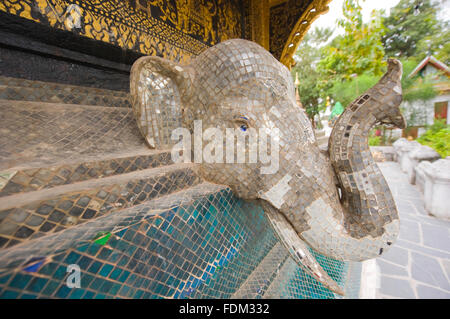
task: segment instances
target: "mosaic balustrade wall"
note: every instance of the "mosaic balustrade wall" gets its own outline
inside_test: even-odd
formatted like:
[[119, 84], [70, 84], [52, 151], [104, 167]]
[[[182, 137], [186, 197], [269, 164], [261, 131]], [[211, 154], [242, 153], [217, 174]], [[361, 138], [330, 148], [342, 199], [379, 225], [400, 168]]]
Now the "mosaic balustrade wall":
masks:
[[[0, 298], [229, 298], [334, 298], [338, 297], [302, 270], [292, 259], [271, 228], [262, 210], [259, 206], [236, 199], [228, 188], [210, 184], [199, 184], [182, 193], [150, 201], [70, 229], [0, 252]], [[353, 269], [355, 265], [337, 261], [314, 253], [319, 263], [339, 285], [346, 289], [347, 297], [357, 297], [359, 273]], [[79, 265], [81, 272], [81, 288], [70, 288], [66, 285], [67, 267], [73, 264]]]

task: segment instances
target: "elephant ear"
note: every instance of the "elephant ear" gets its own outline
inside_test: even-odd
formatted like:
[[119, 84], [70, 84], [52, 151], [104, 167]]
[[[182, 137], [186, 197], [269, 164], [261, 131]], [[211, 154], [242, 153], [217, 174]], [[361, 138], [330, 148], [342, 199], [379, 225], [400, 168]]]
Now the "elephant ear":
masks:
[[183, 101], [189, 94], [191, 86], [191, 81], [189, 72], [183, 67], [174, 62], [159, 57], [151, 56], [146, 56], [138, 59], [132, 66], [130, 78], [130, 92], [133, 111], [140, 131], [145, 139], [147, 144], [152, 148], [157, 148], [161, 149], [169, 147], [174, 144], [170, 137], [173, 130], [182, 126]]

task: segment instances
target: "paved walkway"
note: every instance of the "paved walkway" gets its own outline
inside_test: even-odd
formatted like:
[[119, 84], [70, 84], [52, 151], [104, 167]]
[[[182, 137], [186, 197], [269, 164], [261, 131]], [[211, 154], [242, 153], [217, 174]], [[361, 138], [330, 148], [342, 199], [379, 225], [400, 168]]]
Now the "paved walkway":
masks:
[[423, 195], [415, 185], [409, 184], [406, 174], [402, 173], [399, 164], [394, 162], [378, 163], [390, 187], [399, 210], [401, 222], [401, 228], [398, 241], [387, 253], [376, 259], [376, 263], [379, 268], [378, 283], [376, 298], [443, 298], [450, 299], [450, 221], [441, 220], [428, 215], [424, 208]]

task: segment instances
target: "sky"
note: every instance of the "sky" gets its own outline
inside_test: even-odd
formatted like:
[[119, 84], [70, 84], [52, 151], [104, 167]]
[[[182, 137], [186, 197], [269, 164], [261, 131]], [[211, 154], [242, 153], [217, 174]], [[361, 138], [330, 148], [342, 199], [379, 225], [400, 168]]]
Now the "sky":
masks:
[[[342, 16], [342, 7], [345, 0], [332, 0], [329, 6], [329, 11], [325, 14], [321, 16], [312, 24], [312, 28], [319, 27], [323, 28], [326, 27], [337, 28], [336, 24], [336, 20]], [[383, 8], [388, 16], [390, 8], [398, 4], [399, 0], [366, 0], [361, 2], [363, 18], [364, 23], [370, 21], [370, 15], [373, 9], [377, 9], [378, 10]], [[341, 30], [336, 30], [332, 38], [338, 34], [344, 32]]]
[[[320, 16], [317, 20], [312, 23], [312, 28], [319, 27], [329, 27], [336, 28], [335, 32], [331, 38], [332, 38], [338, 34], [342, 34], [344, 30], [338, 30], [336, 24], [336, 20], [342, 16], [342, 7], [344, 0], [332, 0], [329, 5], [329, 9], [328, 13]], [[389, 13], [391, 8], [398, 4], [400, 0], [366, 0], [361, 2], [363, 18], [364, 23], [369, 21], [372, 10], [377, 9], [384, 9], [387, 16]], [[441, 4], [442, 9], [439, 15], [441, 19], [450, 19], [450, 0], [438, 0]]]

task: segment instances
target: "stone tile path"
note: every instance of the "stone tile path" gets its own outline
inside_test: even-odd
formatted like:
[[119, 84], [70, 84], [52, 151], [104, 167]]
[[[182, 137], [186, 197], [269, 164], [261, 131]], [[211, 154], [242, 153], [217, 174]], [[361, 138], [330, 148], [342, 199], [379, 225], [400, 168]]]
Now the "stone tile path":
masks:
[[376, 298], [441, 298], [450, 299], [450, 221], [438, 219], [427, 214], [424, 208], [423, 195], [416, 186], [409, 183], [406, 175], [402, 172], [398, 163], [392, 162], [383, 162], [378, 164], [384, 175], [390, 187], [399, 210], [401, 221], [401, 228], [398, 242], [385, 254], [375, 260], [379, 271]]

